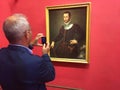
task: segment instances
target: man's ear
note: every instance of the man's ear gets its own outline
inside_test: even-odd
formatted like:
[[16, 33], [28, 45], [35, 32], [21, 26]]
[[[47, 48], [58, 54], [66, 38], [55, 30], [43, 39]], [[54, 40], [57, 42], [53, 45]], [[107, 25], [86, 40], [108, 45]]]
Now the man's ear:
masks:
[[25, 38], [28, 39], [29, 37], [29, 30], [26, 30], [25, 33]]

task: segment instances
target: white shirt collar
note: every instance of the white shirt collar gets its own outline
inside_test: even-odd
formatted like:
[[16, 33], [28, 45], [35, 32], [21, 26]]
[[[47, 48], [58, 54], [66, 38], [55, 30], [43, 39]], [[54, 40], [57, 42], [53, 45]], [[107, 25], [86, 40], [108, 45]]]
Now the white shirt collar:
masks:
[[11, 44], [9, 45], [16, 46], [22, 47], [26, 49], [32, 54], [33, 54], [33, 51], [27, 47], [23, 46], [24, 45], [15, 44]]

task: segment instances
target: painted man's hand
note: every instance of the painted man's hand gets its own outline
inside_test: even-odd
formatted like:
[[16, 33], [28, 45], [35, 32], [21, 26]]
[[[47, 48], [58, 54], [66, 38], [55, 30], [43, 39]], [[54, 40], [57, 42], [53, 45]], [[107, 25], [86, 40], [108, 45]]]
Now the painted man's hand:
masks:
[[78, 44], [78, 41], [74, 39], [72, 40], [70, 40], [70, 44], [73, 45], [74, 44]]
[[51, 48], [55, 48], [54, 47], [55, 42], [53, 41], [52, 40], [51, 47]]

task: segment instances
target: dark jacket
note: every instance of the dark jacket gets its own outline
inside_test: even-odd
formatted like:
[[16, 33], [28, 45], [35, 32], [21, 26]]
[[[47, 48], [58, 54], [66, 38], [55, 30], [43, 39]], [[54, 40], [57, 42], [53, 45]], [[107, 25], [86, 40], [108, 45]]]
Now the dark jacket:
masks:
[[26, 48], [18, 46], [14, 46], [10, 45], [6, 48], [4, 48], [0, 49], [0, 85], [2, 86], [3, 90], [46, 90], [45, 83], [51, 81], [55, 78], [55, 71], [53, 66], [48, 55], [46, 54], [41, 57], [36, 55], [31, 54]]

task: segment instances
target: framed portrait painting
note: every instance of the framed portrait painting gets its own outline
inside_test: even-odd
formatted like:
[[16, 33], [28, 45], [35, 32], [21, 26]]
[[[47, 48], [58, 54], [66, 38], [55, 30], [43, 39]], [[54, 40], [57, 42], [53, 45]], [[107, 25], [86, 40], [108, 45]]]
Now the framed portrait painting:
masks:
[[89, 31], [90, 21], [90, 9], [91, 3], [89, 2], [87, 2], [85, 3], [76, 4], [66, 5], [50, 6], [46, 7], [46, 33], [47, 41], [49, 41], [50, 45], [51, 46], [49, 55], [52, 60], [52, 61], [63, 62], [81, 63], [89, 63], [89, 39], [90, 41], [89, 35], [90, 29]]

